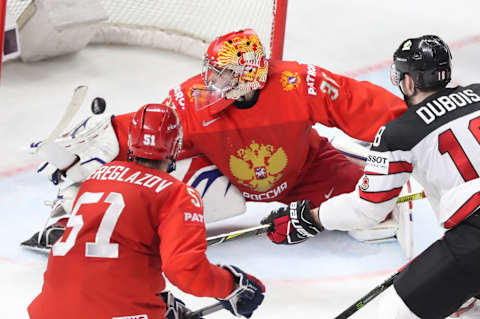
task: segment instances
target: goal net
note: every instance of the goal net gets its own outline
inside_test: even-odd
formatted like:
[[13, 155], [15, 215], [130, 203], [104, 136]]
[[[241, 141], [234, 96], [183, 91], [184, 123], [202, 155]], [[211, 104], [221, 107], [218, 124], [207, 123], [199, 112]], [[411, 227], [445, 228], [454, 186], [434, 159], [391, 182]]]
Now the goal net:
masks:
[[32, 61], [77, 51], [90, 43], [126, 44], [161, 48], [201, 58], [210, 42], [220, 35], [245, 28], [252, 28], [258, 33], [266, 49], [267, 56], [274, 59], [282, 59], [287, 4], [287, 0], [106, 0], [7, 0], [7, 10], [14, 18], [19, 30], [20, 56], [24, 61]]

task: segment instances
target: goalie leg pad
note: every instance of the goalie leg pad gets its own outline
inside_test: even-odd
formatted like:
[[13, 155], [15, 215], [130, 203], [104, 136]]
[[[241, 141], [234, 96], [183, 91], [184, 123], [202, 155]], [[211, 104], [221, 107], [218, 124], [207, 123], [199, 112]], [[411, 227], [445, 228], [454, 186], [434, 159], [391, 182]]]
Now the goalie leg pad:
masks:
[[[399, 243], [405, 256], [409, 259], [413, 258], [414, 249], [413, 226], [412, 210], [408, 203], [403, 203], [399, 204], [396, 204], [390, 216], [384, 221], [373, 227], [368, 229], [354, 230], [348, 232], [350, 236], [357, 240], [369, 243], [374, 243], [389, 242], [397, 240]], [[407, 193], [408, 189], [409, 188], [405, 187], [401, 191], [400, 196]]]
[[184, 159], [177, 161], [177, 168], [171, 175], [193, 187], [201, 194], [204, 207], [205, 222], [208, 223], [232, 217], [246, 212], [246, 203], [244, 198], [238, 189], [229, 182], [228, 178], [223, 175], [217, 167], [202, 156]]

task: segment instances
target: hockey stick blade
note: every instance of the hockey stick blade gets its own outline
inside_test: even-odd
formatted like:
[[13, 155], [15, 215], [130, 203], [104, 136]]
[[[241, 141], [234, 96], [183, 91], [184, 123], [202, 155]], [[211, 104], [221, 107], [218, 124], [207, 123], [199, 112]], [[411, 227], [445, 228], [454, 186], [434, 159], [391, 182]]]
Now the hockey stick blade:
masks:
[[83, 85], [77, 87], [74, 91], [73, 95], [69, 104], [65, 110], [63, 115], [59, 122], [52, 132], [49, 135], [46, 139], [46, 141], [52, 141], [56, 139], [68, 126], [75, 115], [78, 111], [84, 100], [88, 91], [88, 87]]
[[212, 236], [207, 238], [207, 245], [210, 246], [216, 245], [231, 240], [259, 234], [266, 233], [268, 229], [271, 225], [267, 224], [268, 225], [261, 225], [240, 230], [235, 231], [228, 233]]

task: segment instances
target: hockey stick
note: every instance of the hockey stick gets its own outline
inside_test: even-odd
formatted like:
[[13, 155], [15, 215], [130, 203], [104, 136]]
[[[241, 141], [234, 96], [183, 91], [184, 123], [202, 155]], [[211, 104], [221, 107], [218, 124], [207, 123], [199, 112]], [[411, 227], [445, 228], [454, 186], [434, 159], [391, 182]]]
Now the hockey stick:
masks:
[[[268, 225], [261, 225], [244, 229], [239, 230], [228, 233], [212, 236], [207, 238], [207, 245], [211, 246], [223, 243], [223, 242], [254, 235], [258, 235], [267, 232], [267, 229], [272, 225], [266, 224]], [[403, 203], [421, 199], [426, 197], [425, 193], [422, 190], [421, 192], [411, 193], [398, 197], [396, 203]]]
[[422, 192], [413, 193], [409, 193], [405, 195], [401, 196], [398, 197], [396, 202], [397, 204], [402, 203], [408, 202], [420, 199], [426, 198], [426, 193], [425, 195], [424, 191], [420, 191]]
[[75, 115], [78, 111], [84, 100], [88, 91], [88, 87], [83, 85], [77, 87], [74, 91], [73, 95], [69, 104], [65, 110], [63, 115], [56, 127], [53, 130], [46, 139], [46, 141], [52, 141], [60, 135], [68, 126]]
[[339, 315], [334, 318], [336, 319], [345, 319], [349, 317], [363, 307], [377, 296], [380, 294], [393, 284], [394, 279], [400, 274], [401, 269], [400, 271], [396, 273], [379, 285], [377, 286], [364, 296], [358, 300]]
[[30, 152], [33, 154], [37, 153], [42, 142], [50, 142], [54, 140], [67, 128], [71, 121], [78, 111], [84, 100], [86, 96], [88, 90], [88, 86], [78, 86], [75, 90], [69, 103], [56, 127], [52, 131], [45, 140], [39, 142], [35, 142], [31, 143], [30, 148]]
[[207, 238], [207, 245], [210, 246], [216, 245], [231, 240], [259, 234], [266, 233], [268, 228], [272, 225], [266, 224], [239, 230], [228, 233], [212, 236]]
[[220, 310], [225, 309], [220, 301], [216, 303], [199, 309], [193, 312], [187, 314], [185, 319], [190, 319], [190, 318], [194, 319], [202, 317], [210, 314]]
[[[82, 104], [85, 98], [88, 91], [88, 86], [79, 86], [75, 89], [71, 99], [60, 120], [57, 125], [43, 142], [50, 142], [56, 139], [68, 126], [78, 111]], [[39, 233], [38, 239], [38, 243], [40, 243], [42, 235], [46, 228], [51, 216], [49, 215]], [[35, 152], [39, 150], [40, 143], [36, 143]]]

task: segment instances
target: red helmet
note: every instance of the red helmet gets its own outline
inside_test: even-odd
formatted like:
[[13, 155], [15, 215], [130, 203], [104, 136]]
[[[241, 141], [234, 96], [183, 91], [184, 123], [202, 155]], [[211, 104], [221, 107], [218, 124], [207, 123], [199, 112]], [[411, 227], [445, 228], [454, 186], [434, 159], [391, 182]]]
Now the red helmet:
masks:
[[[219, 37], [210, 44], [204, 58], [204, 65], [202, 76], [207, 89], [221, 91], [228, 99], [236, 99], [251, 91], [263, 88], [267, 79], [268, 67], [268, 62], [265, 56], [263, 47], [257, 34], [251, 28], [229, 33]], [[229, 69], [232, 72], [224, 72]]]
[[129, 150], [133, 158], [137, 157], [155, 160], [161, 160], [170, 159], [174, 162], [182, 145], [182, 131], [180, 122], [174, 109], [162, 104], [148, 104], [140, 108], [135, 114], [129, 127], [128, 142]]

